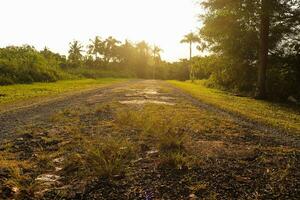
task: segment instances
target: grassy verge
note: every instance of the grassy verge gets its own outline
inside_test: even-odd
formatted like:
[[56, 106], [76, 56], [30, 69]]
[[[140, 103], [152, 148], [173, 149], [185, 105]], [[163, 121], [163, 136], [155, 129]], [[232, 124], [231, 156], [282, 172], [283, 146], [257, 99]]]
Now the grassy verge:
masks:
[[0, 86], [0, 106], [7, 104], [30, 99], [38, 97], [42, 97], [55, 95], [67, 92], [76, 91], [84, 89], [89, 89], [100, 86], [124, 81], [127, 79], [107, 78], [100, 79], [93, 79], [71, 80], [60, 81], [53, 83], [42, 83], [24, 84], [20, 84], [5, 86]]
[[200, 100], [204, 102], [218, 107], [230, 111], [232, 111], [245, 116], [256, 121], [261, 121], [267, 123], [271, 125], [285, 129], [289, 131], [300, 133], [300, 113], [298, 108], [286, 107], [288, 106], [253, 99], [245, 97], [238, 97], [222, 91], [208, 88], [203, 85], [203, 82], [199, 81], [194, 84], [189, 82], [167, 81], [177, 87], [182, 89]]

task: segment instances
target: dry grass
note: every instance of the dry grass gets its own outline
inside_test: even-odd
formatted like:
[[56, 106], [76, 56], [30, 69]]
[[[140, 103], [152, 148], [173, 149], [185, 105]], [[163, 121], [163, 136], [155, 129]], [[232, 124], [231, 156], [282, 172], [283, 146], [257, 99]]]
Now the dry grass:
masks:
[[123, 139], [111, 138], [107, 138], [97, 138], [95, 142], [90, 141], [84, 144], [84, 154], [80, 156], [84, 161], [86, 165], [94, 176], [101, 177], [111, 177], [115, 175], [119, 175], [125, 173], [127, 163], [135, 157], [135, 152], [134, 145], [128, 141]]

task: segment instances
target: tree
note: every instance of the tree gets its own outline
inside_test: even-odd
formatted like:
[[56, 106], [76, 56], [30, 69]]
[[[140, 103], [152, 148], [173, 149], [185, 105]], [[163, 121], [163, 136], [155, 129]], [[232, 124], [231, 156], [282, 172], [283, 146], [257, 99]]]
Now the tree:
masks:
[[83, 46], [80, 42], [75, 40], [76, 41], [71, 42], [70, 45], [68, 60], [69, 66], [74, 67], [80, 67], [82, 65], [82, 61], [83, 57], [82, 53], [83, 49], [82, 51]]
[[149, 71], [150, 52], [150, 48], [148, 44], [144, 41], [140, 41], [142, 42], [137, 43], [135, 47], [137, 52], [137, 54], [136, 61], [137, 59], [136, 67], [135, 71], [136, 71], [138, 77], [145, 78], [150, 77], [148, 76], [149, 72], [148, 69]]
[[181, 43], [188, 43], [189, 45], [190, 59], [189, 57], [190, 63], [190, 78], [193, 82], [195, 77], [195, 76], [193, 68], [191, 61], [192, 61], [192, 44], [198, 42], [199, 42], [199, 37], [193, 33], [192, 32], [188, 34], [184, 36], [184, 37], [181, 41]]
[[266, 98], [266, 73], [268, 61], [268, 54], [269, 46], [268, 48], [269, 40], [270, 19], [270, 12], [269, 10], [271, 5], [270, 4], [270, 0], [262, 0], [261, 6], [260, 21], [260, 41], [259, 60], [258, 77], [257, 90], [258, 88], [257, 94], [257, 98], [264, 99]]
[[155, 45], [154, 44], [153, 51], [153, 60], [154, 58], [153, 73], [152, 78], [155, 79], [156, 77], [156, 67], [159, 63], [160, 59], [161, 61], [160, 52], [164, 51], [162, 49]]
[[59, 67], [64, 68], [66, 65], [66, 57], [62, 55], [58, 54], [60, 53], [55, 53], [50, 50], [46, 47], [41, 51], [40, 52], [45, 58], [48, 62], [48, 65], [52, 67], [54, 67], [61, 66]]
[[91, 44], [88, 45], [88, 54], [93, 55], [93, 56], [96, 61], [97, 62], [100, 58], [101, 54], [102, 42], [103, 42], [99, 36], [96, 36], [94, 40], [90, 40]]
[[117, 57], [118, 58], [117, 54], [118, 44], [120, 44], [120, 41], [119, 41], [114, 38], [110, 36], [106, 40], [102, 42], [101, 51], [102, 49], [101, 54], [102, 52], [105, 67], [107, 67], [110, 62], [112, 61], [116, 61]]
[[[205, 41], [205, 50], [216, 56], [216, 60], [218, 64], [214, 68], [210, 78], [218, 85], [230, 90], [248, 92], [254, 93], [256, 88], [257, 96], [261, 98], [270, 97], [270, 91], [278, 93], [275, 88], [278, 88], [279, 82], [286, 86], [286, 90], [291, 91], [292, 85], [283, 83], [292, 81], [296, 83], [300, 78], [296, 78], [294, 74], [298, 73], [296, 68], [291, 66], [294, 62], [296, 49], [298, 41], [300, 28], [299, 21], [300, 5], [299, 1], [291, 0], [204, 0], [201, 4], [207, 12], [201, 16], [203, 24], [200, 30], [200, 34], [201, 40]], [[286, 59], [291, 56], [294, 59]]]

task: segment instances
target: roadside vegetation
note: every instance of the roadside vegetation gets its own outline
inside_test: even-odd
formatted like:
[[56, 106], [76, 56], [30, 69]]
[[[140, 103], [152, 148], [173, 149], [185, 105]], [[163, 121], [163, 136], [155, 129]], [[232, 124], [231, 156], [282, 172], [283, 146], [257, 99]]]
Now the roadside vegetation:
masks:
[[300, 110], [298, 106], [294, 105], [290, 105], [274, 103], [269, 102], [247, 97], [243, 97], [239, 96], [223, 91], [206, 87], [205, 85], [205, 81], [197, 81], [193, 83], [189, 82], [169, 81], [173, 85], [189, 93], [203, 102], [220, 108], [232, 112], [237, 113], [250, 119], [259, 122], [263, 122], [279, 128], [284, 129], [291, 132], [300, 133]]

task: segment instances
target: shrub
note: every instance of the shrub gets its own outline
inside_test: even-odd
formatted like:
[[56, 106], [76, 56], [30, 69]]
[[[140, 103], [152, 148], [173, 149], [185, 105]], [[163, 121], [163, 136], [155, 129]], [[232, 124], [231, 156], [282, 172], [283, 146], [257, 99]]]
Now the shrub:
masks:
[[20, 47], [10, 46], [11, 47], [1, 48], [0, 51], [0, 85], [5, 85], [17, 83], [47, 82], [53, 82], [63, 78], [64, 74], [60, 67], [61, 62], [57, 57], [45, 56], [43, 52], [39, 52], [32, 47], [28, 46], [24, 46]]

